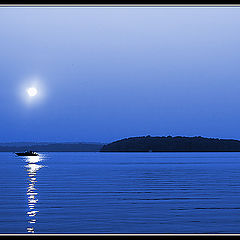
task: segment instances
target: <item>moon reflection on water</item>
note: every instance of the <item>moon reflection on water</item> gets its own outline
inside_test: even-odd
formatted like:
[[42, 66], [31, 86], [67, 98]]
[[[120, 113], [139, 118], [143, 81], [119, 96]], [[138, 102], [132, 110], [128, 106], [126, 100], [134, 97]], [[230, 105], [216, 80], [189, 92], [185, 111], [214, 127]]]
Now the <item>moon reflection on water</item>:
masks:
[[37, 209], [38, 198], [37, 198], [39, 193], [37, 187], [36, 188], [37, 178], [37, 173], [44, 165], [38, 164], [43, 160], [42, 156], [29, 156], [24, 158], [25, 162], [27, 162], [27, 165], [25, 165], [27, 171], [28, 177], [27, 197], [28, 204], [28, 208], [27, 213], [28, 223], [27, 232], [30, 233], [34, 233], [35, 231], [34, 227], [37, 221], [37, 217], [36, 217], [39, 211]]

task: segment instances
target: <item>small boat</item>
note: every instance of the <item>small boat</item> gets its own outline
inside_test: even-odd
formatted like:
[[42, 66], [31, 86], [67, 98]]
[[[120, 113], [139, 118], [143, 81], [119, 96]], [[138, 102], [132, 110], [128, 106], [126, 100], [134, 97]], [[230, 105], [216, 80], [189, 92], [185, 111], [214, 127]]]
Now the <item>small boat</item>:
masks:
[[15, 153], [16, 155], [21, 156], [39, 156], [39, 154], [35, 152], [31, 151], [27, 151], [25, 152], [21, 152]]

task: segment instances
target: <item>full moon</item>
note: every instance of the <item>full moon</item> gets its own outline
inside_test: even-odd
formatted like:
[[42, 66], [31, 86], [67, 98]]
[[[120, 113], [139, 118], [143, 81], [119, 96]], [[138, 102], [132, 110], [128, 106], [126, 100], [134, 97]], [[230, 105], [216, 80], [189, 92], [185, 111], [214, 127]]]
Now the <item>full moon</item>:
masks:
[[37, 95], [38, 92], [36, 88], [32, 87], [30, 88], [29, 89], [28, 87], [27, 92], [30, 97], [36, 96], [34, 95]]

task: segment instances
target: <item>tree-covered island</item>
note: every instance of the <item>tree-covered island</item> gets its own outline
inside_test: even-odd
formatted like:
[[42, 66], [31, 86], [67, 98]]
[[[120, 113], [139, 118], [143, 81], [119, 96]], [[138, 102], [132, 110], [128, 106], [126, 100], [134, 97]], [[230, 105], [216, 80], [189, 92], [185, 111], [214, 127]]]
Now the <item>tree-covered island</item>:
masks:
[[154, 137], [147, 135], [149, 136], [133, 137], [127, 138], [112, 142], [103, 146], [100, 151], [103, 152], [240, 152], [240, 141], [231, 139], [206, 138], [201, 136], [193, 137], [186, 137], [178, 136], [174, 137], [170, 136], [164, 137]]

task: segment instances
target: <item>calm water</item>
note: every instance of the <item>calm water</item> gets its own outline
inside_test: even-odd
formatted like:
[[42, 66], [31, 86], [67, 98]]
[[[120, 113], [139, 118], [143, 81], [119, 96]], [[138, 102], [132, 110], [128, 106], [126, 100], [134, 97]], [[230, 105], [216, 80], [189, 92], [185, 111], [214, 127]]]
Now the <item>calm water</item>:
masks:
[[137, 233], [240, 233], [240, 153], [44, 153], [39, 157], [24, 158], [15, 156], [11, 153], [0, 153], [0, 233]]

